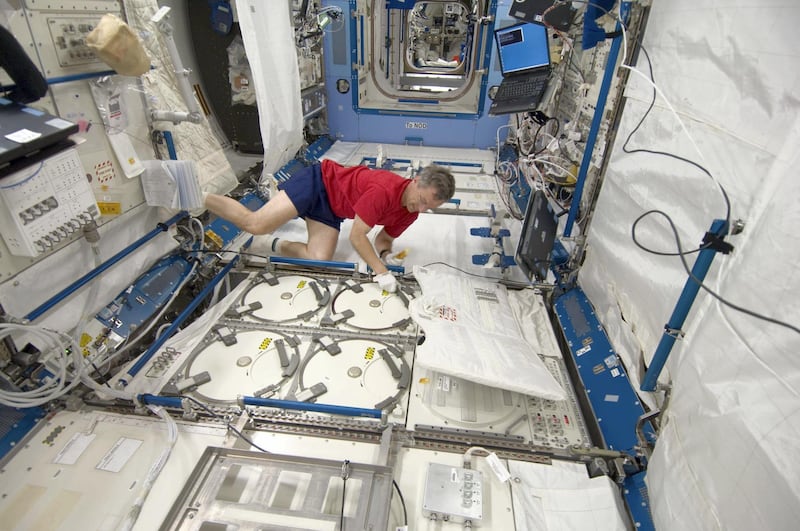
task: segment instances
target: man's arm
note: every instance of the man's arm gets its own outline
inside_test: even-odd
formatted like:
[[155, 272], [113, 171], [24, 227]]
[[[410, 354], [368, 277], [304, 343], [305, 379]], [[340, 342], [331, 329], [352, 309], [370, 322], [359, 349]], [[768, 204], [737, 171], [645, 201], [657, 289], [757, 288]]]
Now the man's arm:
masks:
[[356, 214], [349, 236], [350, 243], [359, 255], [372, 269], [377, 276], [388, 271], [388, 270], [379, 257], [369, 240], [367, 235], [372, 228]]
[[386, 233], [385, 229], [382, 229], [377, 235], [375, 239], [375, 248], [378, 255], [382, 261], [386, 255], [391, 253], [394, 238], [390, 236]]

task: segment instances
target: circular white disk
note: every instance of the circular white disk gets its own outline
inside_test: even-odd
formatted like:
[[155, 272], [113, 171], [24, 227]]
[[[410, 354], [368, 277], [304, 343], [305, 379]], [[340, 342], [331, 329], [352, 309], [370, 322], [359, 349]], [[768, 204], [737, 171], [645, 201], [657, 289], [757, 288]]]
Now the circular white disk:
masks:
[[[353, 311], [354, 315], [345, 321], [348, 325], [367, 330], [383, 330], [407, 324], [410, 314], [403, 299], [395, 293], [389, 293], [380, 289], [377, 283], [365, 283], [359, 285], [364, 289], [358, 293], [349, 288], [344, 290], [336, 296], [332, 306], [332, 312], [336, 314], [349, 310]], [[410, 298], [407, 294], [403, 294], [406, 298]]]
[[434, 416], [454, 426], [472, 428], [496, 426], [515, 419], [525, 413], [524, 405], [518, 393], [511, 392], [431, 371], [428, 376], [414, 382], [415, 393], [419, 394], [424, 404]]
[[[301, 374], [303, 387], [307, 389], [320, 382], [326, 386], [327, 392], [317, 397], [316, 401], [320, 403], [363, 408], [373, 408], [387, 398], [397, 395], [399, 391], [397, 387], [398, 381], [393, 375], [390, 368], [378, 352], [387, 348], [386, 344], [369, 340], [352, 339], [339, 341], [337, 344], [343, 351], [333, 356], [324, 349], [317, 351], [304, 367]], [[390, 354], [398, 369], [402, 368], [402, 359]]]
[[[282, 335], [266, 331], [243, 331], [236, 334], [237, 343], [227, 347], [220, 341], [212, 343], [196, 355], [187, 368], [185, 376], [193, 376], [207, 370], [212, 380], [197, 387], [196, 393], [210, 400], [228, 402], [235, 401], [239, 395], [253, 396], [256, 391], [273, 384], [281, 383], [283, 371], [275, 341], [279, 339], [285, 339]], [[286, 353], [291, 359], [294, 349], [284, 342]]]
[[254, 302], [260, 302], [262, 307], [252, 312], [253, 317], [266, 321], [278, 322], [295, 320], [311, 312], [317, 312], [320, 308], [316, 293], [311, 285], [312, 281], [316, 286], [323, 295], [328, 290], [311, 277], [297, 275], [279, 276], [277, 284], [273, 286], [266, 282], [262, 282], [251, 287], [245, 294], [243, 298], [243, 305], [248, 305]]

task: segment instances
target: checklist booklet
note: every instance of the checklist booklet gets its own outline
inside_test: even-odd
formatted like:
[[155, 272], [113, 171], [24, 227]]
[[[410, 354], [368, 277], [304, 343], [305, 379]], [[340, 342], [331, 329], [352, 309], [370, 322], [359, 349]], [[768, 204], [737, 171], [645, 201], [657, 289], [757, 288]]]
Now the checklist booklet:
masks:
[[204, 207], [202, 191], [194, 161], [154, 160], [144, 162], [145, 170], [141, 177], [142, 184], [146, 202], [150, 205], [183, 210], [190, 210]]

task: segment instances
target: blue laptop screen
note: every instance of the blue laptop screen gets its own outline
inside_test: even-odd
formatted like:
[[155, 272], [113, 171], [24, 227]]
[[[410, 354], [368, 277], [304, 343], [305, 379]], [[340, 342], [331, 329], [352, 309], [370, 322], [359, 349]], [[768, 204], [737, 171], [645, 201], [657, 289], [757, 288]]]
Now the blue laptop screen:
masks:
[[538, 67], [550, 65], [547, 28], [543, 25], [531, 23], [524, 23], [496, 30], [495, 35], [501, 65], [502, 73], [507, 74], [521, 72]]

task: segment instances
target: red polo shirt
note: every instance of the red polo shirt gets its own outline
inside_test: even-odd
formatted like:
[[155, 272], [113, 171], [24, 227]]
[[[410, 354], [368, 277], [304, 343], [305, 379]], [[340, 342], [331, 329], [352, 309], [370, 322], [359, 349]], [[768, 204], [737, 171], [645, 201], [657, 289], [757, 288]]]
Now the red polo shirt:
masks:
[[347, 219], [354, 219], [357, 214], [368, 226], [382, 225], [389, 236], [396, 238], [418, 218], [418, 212], [410, 212], [401, 204], [403, 192], [411, 181], [387, 170], [371, 169], [365, 166], [346, 167], [327, 159], [321, 162], [321, 172], [331, 209], [336, 216]]

